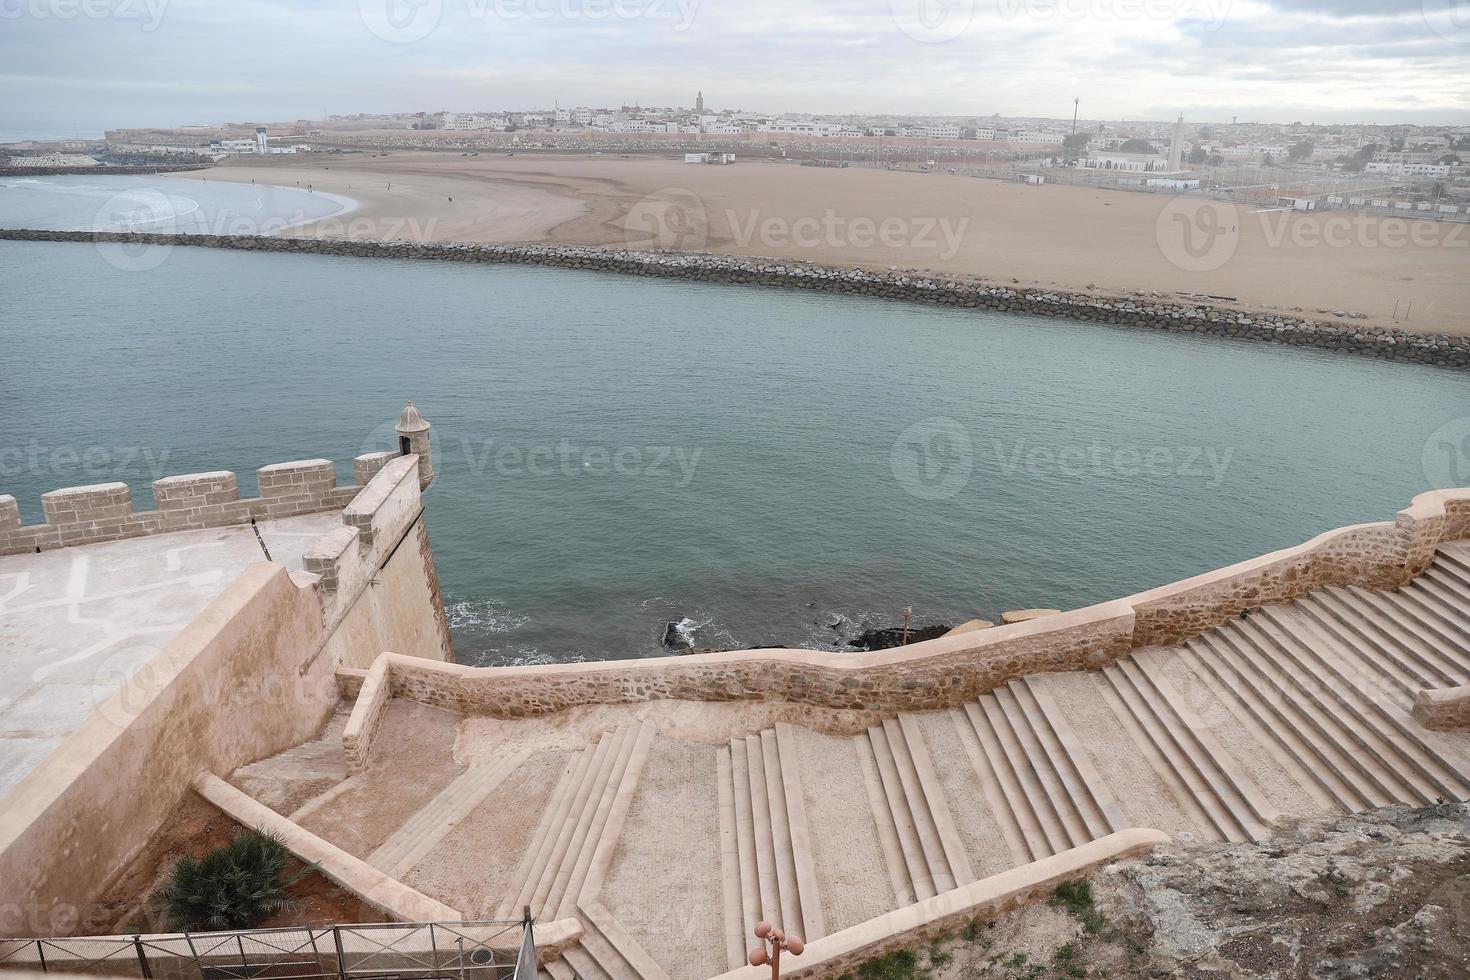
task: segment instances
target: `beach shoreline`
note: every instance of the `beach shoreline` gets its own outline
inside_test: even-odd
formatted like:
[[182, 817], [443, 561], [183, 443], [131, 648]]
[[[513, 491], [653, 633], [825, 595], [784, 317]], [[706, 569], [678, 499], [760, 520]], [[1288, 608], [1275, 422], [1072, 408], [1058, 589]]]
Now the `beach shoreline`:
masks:
[[[429, 152], [339, 155], [305, 161], [245, 160], [186, 177], [306, 186], [355, 198], [362, 206], [349, 220], [312, 221], [286, 233], [300, 237], [646, 248], [799, 262], [873, 272], [913, 269], [927, 275], [967, 277], [1029, 289], [1209, 297], [1251, 314], [1329, 317], [1422, 334], [1470, 335], [1470, 225], [1336, 212], [1297, 213], [1231, 204], [1229, 253], [1221, 258], [1174, 249], [1166, 239], [1179, 219], [1174, 196], [1066, 186], [1033, 186], [949, 174], [807, 167], [762, 159], [725, 166], [688, 165], [672, 159], [558, 155], [470, 156]], [[1209, 199], [1189, 197], [1191, 207]]]

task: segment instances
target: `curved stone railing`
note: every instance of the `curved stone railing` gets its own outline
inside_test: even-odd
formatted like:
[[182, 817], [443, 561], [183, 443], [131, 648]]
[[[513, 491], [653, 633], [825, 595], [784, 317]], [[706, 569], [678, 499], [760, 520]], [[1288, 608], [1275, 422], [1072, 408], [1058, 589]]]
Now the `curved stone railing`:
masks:
[[191, 235], [0, 229], [0, 240], [123, 243], [171, 247], [175, 245], [343, 256], [537, 265], [697, 281], [750, 284], [860, 295], [939, 305], [1064, 317], [1078, 320], [1322, 348], [1387, 359], [1458, 368], [1470, 368], [1470, 338], [1319, 319], [1136, 291], [1126, 295], [1023, 287], [906, 270], [872, 271], [777, 259], [585, 246], [387, 241], [296, 237]]
[[[1127, 829], [1052, 856], [996, 874], [808, 943], [802, 957], [783, 956], [781, 978], [810, 978], [835, 976], [898, 948], [910, 947], [956, 932], [975, 919], [987, 921], [1050, 896], [1061, 883], [1082, 879], [1108, 863], [1148, 853], [1156, 846], [1171, 841], [1167, 835], [1154, 829]], [[715, 980], [770, 980], [770, 968], [745, 966], [719, 975]]]
[[[1301, 545], [1121, 599], [1014, 625], [944, 637], [894, 649], [864, 653], [763, 649], [659, 658], [517, 667], [473, 667], [387, 653], [378, 658], [392, 695], [468, 714], [519, 717], [547, 713], [582, 704], [612, 704], [664, 699], [715, 701], [780, 699], [824, 707], [905, 711], [955, 706], [1029, 673], [1099, 668], [1138, 647], [1178, 643], [1260, 605], [1290, 601], [1311, 590], [1328, 586], [1391, 588], [1404, 584], [1428, 567], [1440, 542], [1470, 536], [1470, 489], [1423, 493], [1392, 521], [1331, 530]], [[355, 676], [338, 679], [349, 692], [360, 680]]]

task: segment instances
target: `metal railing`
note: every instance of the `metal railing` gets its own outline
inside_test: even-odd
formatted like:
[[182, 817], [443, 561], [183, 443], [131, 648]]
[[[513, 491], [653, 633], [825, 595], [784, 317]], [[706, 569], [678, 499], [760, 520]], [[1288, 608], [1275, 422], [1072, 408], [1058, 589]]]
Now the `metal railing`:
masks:
[[361, 924], [326, 927], [293, 927], [210, 933], [0, 940], [0, 971], [23, 971], [161, 980], [376, 980], [536, 980], [536, 955], [531, 919], [516, 921], [485, 921]]

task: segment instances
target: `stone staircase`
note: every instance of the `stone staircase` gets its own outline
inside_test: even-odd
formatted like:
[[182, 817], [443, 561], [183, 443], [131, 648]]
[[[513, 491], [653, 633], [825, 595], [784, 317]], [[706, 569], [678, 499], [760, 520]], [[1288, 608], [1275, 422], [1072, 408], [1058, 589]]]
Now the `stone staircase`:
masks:
[[469, 767], [413, 815], [381, 845], [368, 856], [367, 863], [393, 877], [401, 878], [416, 866], [507, 778], [531, 753], [524, 751], [509, 754], [492, 764]]
[[[756, 922], [767, 920], [811, 942], [889, 909], [917, 903], [1010, 867], [1046, 858], [1132, 826], [1151, 826], [1212, 841], [1259, 841], [1284, 817], [1470, 798], [1470, 731], [1427, 731], [1410, 714], [1415, 693], [1470, 683], [1470, 545], [1443, 546], [1427, 572], [1401, 589], [1324, 588], [1290, 603], [1256, 608], [1178, 646], [1141, 649], [1090, 673], [1028, 675], [953, 709], [898, 714], [859, 731], [828, 734], [784, 722], [701, 747], [690, 768], [649, 767], [649, 772], [680, 773], [662, 794], [639, 786], [646, 759], [678, 743], [646, 721], [621, 723], [569, 756], [516, 868], [495, 915], [515, 920], [528, 905], [538, 922], [576, 917], [584, 928], [581, 941], [541, 971], [553, 980], [697, 980], [679, 946], [693, 936], [730, 969], [743, 965]], [[370, 854], [369, 863], [396, 877], [415, 867], [527, 757], [523, 752], [505, 754], [459, 774]], [[636, 894], [649, 869], [692, 861], [694, 852], [707, 856], [706, 870], [676, 884], [713, 898], [696, 929], [657, 931], [675, 912], [663, 894]], [[632, 827], [688, 836], [666, 852], [644, 846], [636, 861], [618, 847], [630, 818]], [[679, 807], [716, 812], [698, 833], [678, 824], [683, 811], [645, 807], [649, 799], [682, 800], [669, 786], [700, 785]]]

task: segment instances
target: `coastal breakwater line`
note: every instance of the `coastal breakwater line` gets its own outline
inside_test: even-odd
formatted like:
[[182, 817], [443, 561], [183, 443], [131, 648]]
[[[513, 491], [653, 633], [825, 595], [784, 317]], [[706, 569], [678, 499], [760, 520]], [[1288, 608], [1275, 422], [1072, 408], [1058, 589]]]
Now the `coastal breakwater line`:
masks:
[[1408, 331], [1361, 324], [1352, 325], [1273, 312], [1251, 311], [1190, 299], [1167, 298], [1153, 293], [1118, 295], [1013, 286], [916, 273], [910, 270], [872, 271], [799, 262], [705, 254], [562, 245], [450, 243], [245, 236], [218, 236], [20, 229], [0, 229], [0, 240], [105, 243], [161, 247], [186, 246], [336, 256], [531, 265], [726, 284], [744, 284], [866, 296], [943, 306], [1068, 318], [1080, 321], [1293, 345], [1448, 368], [1470, 369], [1470, 337]]

